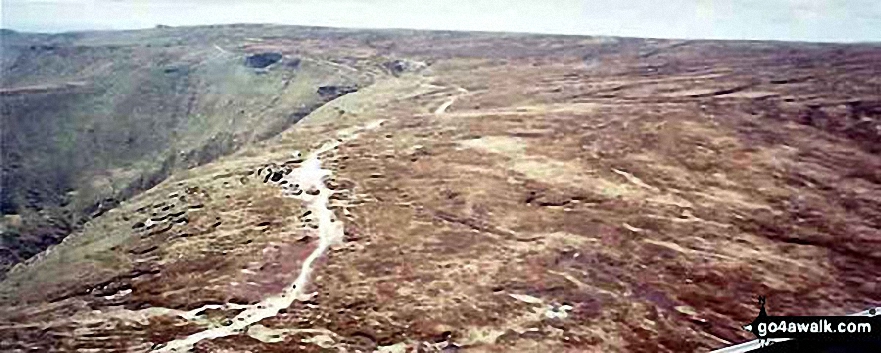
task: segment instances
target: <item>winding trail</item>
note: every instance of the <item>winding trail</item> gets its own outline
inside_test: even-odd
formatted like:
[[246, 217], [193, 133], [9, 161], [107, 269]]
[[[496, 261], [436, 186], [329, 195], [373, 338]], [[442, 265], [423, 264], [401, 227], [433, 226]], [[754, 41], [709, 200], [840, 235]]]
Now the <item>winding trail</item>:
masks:
[[455, 101], [457, 97], [456, 98], [455, 96], [450, 98], [438, 107], [434, 112], [434, 114], [441, 114], [445, 112]]
[[439, 106], [434, 112], [435, 115], [439, 115], [445, 113], [448, 108], [461, 96], [469, 93], [469, 91], [461, 87], [455, 87], [459, 94], [451, 97], [446, 101]]
[[[173, 340], [158, 348], [154, 352], [182, 352], [189, 351], [200, 341], [246, 333], [248, 328], [266, 318], [276, 316], [281, 309], [287, 308], [296, 300], [309, 294], [304, 293], [313, 269], [313, 265], [330, 247], [341, 243], [343, 239], [343, 225], [328, 207], [329, 198], [332, 192], [324, 183], [332, 175], [332, 171], [322, 168], [320, 158], [322, 154], [331, 150], [343, 143], [357, 137], [361, 131], [373, 129], [382, 124], [381, 120], [366, 125], [333, 141], [326, 143], [311, 153], [305, 161], [295, 170], [285, 177], [289, 184], [298, 185], [304, 190], [318, 190], [317, 194], [306, 192], [295, 194], [286, 190], [284, 195], [302, 200], [318, 221], [319, 244], [306, 259], [303, 263], [299, 274], [295, 281], [279, 294], [268, 297], [256, 304], [244, 306], [245, 310], [232, 319], [232, 324], [204, 330], [181, 339]], [[187, 312], [185, 319], [192, 319], [206, 308], [202, 308]]]

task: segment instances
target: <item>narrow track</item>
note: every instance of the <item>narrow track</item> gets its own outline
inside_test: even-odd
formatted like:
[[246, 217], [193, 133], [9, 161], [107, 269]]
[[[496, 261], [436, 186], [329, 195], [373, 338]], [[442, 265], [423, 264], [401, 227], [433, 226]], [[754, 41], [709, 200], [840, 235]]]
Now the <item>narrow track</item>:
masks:
[[[319, 244], [303, 262], [298, 277], [279, 294], [265, 298], [256, 304], [244, 306], [245, 310], [232, 319], [230, 324], [202, 331], [183, 338], [171, 341], [153, 351], [157, 352], [182, 352], [189, 351], [200, 341], [245, 333], [249, 327], [267, 318], [276, 316], [281, 309], [287, 308], [296, 300], [304, 295], [316, 260], [323, 256], [329, 248], [342, 242], [343, 238], [343, 224], [328, 207], [329, 198], [333, 192], [325, 185], [325, 180], [333, 174], [330, 170], [322, 168], [320, 159], [321, 155], [358, 136], [360, 132], [378, 127], [383, 121], [376, 121], [359, 128], [355, 132], [326, 143], [312, 152], [302, 164], [285, 178], [290, 185], [298, 185], [303, 190], [314, 192], [302, 192], [295, 194], [286, 189], [285, 196], [301, 199], [318, 220], [318, 230]], [[188, 313], [193, 317], [202, 310], [197, 309]]]

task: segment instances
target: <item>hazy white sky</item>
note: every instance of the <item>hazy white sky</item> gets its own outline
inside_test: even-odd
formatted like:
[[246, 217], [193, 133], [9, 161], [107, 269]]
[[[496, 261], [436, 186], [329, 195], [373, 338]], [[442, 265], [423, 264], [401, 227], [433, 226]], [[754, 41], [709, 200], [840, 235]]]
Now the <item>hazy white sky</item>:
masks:
[[127, 29], [152, 27], [157, 24], [178, 25], [241, 23], [268, 23], [343, 27], [475, 30], [673, 38], [762, 39], [818, 41], [881, 41], [881, 0], [526, 0], [267, 0], [245, 1], [220, 0], [0, 0], [2, 17], [1, 27], [19, 30], [51, 32], [92, 29]]

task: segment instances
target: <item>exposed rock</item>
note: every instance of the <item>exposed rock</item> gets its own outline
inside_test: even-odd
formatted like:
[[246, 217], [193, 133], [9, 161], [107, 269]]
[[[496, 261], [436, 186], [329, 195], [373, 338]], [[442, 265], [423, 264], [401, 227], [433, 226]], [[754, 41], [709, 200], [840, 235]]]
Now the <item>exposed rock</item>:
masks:
[[394, 75], [399, 75], [406, 72], [413, 72], [421, 70], [427, 66], [425, 63], [416, 61], [404, 60], [394, 60], [383, 63], [383, 66], [387, 69]]
[[323, 97], [332, 99], [346, 94], [357, 92], [357, 87], [351, 86], [343, 86], [330, 85], [326, 86], [320, 86], [316, 92]]
[[280, 61], [282, 58], [282, 54], [274, 52], [268, 52], [266, 53], [260, 53], [252, 55], [247, 57], [245, 61], [245, 66], [253, 68], [265, 68], [275, 63]]

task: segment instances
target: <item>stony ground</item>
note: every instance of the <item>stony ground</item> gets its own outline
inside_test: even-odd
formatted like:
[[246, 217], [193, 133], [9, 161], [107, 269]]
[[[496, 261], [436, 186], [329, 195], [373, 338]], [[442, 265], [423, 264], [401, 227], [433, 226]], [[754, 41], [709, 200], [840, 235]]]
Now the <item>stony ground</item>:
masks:
[[[752, 338], [739, 327], [756, 316], [755, 296], [767, 296], [769, 312], [780, 315], [834, 315], [861, 311], [881, 301], [881, 47], [749, 42], [689, 42], [483, 34], [463, 35], [415, 33], [398, 34], [394, 40], [355, 35], [321, 39], [275, 36], [237, 48], [241, 52], [306, 50], [333, 63], [374, 75], [373, 85], [328, 103], [279, 136], [209, 164], [179, 173], [92, 221], [61, 244], [12, 270], [0, 286], [0, 349], [7, 351], [149, 351], [217, 327], [234, 325], [240, 313], [259, 308], [291, 286], [318, 245], [322, 226], [282, 176], [299, 169], [306, 155], [333, 140], [340, 144], [320, 155], [335, 222], [344, 226], [344, 238], [313, 263], [306, 291], [278, 313], [228, 335], [196, 342], [192, 350], [210, 352], [455, 351], [480, 352], [705, 351]], [[379, 58], [407, 60], [398, 69], [375, 65]]]

